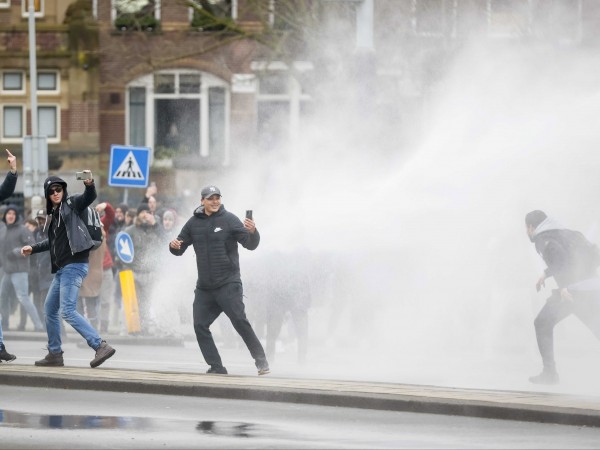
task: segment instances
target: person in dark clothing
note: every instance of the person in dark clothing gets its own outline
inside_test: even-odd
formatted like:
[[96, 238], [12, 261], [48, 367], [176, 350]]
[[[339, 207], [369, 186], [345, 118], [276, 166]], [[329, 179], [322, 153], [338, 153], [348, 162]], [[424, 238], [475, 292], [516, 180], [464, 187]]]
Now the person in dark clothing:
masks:
[[34, 362], [38, 366], [64, 366], [59, 315], [77, 331], [95, 351], [95, 358], [89, 363], [92, 368], [97, 367], [113, 355], [116, 351], [104, 341], [86, 319], [77, 312], [76, 306], [80, 287], [89, 270], [89, 255], [93, 242], [85, 224], [79, 216], [96, 199], [96, 191], [93, 178], [84, 180], [85, 193], [69, 196], [67, 192], [67, 183], [59, 177], [51, 176], [44, 181], [47, 218], [45, 229], [48, 229], [48, 239], [22, 248], [21, 253], [26, 256], [47, 251], [50, 251], [52, 271], [55, 275], [45, 301], [46, 326], [48, 337], [48, 353], [45, 358]]
[[[44, 252], [31, 255], [30, 263], [31, 267], [30, 273], [34, 274], [34, 282], [30, 288], [33, 294], [33, 302], [41, 318], [44, 317], [44, 302], [51, 284], [54, 277], [51, 270], [51, 263], [50, 252]], [[37, 228], [33, 231], [33, 242], [40, 242], [48, 238], [47, 230], [44, 230], [46, 218], [46, 213], [44, 209], [39, 209], [36, 215]]]
[[21, 248], [25, 245], [30, 245], [33, 241], [33, 236], [27, 227], [20, 222], [18, 212], [16, 206], [9, 205], [2, 220], [7, 225], [6, 234], [2, 242], [0, 242], [0, 256], [4, 263], [4, 270], [5, 274], [0, 284], [0, 298], [4, 301], [8, 301], [8, 294], [13, 288], [19, 302], [25, 309], [34, 324], [35, 331], [43, 331], [43, 326], [37, 311], [29, 296], [29, 260], [23, 257], [20, 252]]
[[227, 374], [209, 328], [222, 312], [227, 315], [236, 331], [240, 334], [255, 361], [259, 376], [270, 372], [264, 349], [246, 316], [243, 300], [243, 289], [241, 280], [238, 249], [238, 243], [248, 250], [255, 250], [259, 246], [260, 236], [253, 220], [246, 218], [243, 223], [234, 215], [226, 210], [222, 204], [220, 190], [215, 186], [208, 186], [201, 190], [201, 206], [196, 209], [177, 237], [169, 243], [170, 252], [178, 257], [192, 244], [196, 257], [198, 276], [193, 307], [193, 316], [194, 328], [200, 349], [206, 362], [210, 367], [206, 373]]
[[554, 289], [534, 321], [537, 341], [543, 364], [543, 369], [541, 373], [528, 379], [533, 383], [540, 384], [555, 384], [559, 382], [554, 355], [553, 329], [558, 323], [573, 313], [600, 339], [600, 279], [597, 274], [596, 270], [600, 262], [596, 246], [588, 241], [580, 232], [563, 228], [542, 211], [536, 210], [527, 214], [525, 219], [527, 234], [547, 266], [535, 285], [538, 292], [545, 286], [545, 280], [551, 276], [555, 279], [558, 289]]
[[[9, 166], [9, 171], [0, 187], [0, 201], [3, 201], [10, 197], [14, 192], [16, 185], [18, 175], [17, 174], [17, 168], [16, 157], [6, 148], [7, 155], [7, 159]], [[5, 361], [12, 361], [16, 359], [16, 355], [8, 353], [5, 347], [3, 339], [2, 327], [0, 321], [0, 362]]]

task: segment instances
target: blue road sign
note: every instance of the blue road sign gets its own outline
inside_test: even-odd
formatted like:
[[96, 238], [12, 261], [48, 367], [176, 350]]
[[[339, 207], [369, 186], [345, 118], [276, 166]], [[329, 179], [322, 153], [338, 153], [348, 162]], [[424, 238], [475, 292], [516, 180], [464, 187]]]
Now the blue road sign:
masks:
[[109, 167], [108, 182], [109, 186], [122, 187], [135, 187], [144, 188], [148, 186], [150, 154], [150, 148], [146, 147], [138, 147], [111, 145], [111, 154]]
[[117, 234], [115, 241], [115, 245], [117, 254], [121, 261], [128, 264], [132, 262], [134, 257], [134, 250], [133, 243], [132, 239], [128, 233], [122, 231]]

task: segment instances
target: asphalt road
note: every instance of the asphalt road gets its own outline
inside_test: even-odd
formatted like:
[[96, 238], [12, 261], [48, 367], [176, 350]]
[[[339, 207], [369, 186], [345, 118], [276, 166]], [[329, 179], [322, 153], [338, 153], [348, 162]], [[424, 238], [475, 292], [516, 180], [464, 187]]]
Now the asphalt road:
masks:
[[138, 394], [0, 386], [0, 448], [22, 449], [31, 448], [59, 449], [96, 448], [154, 449], [163, 448], [427, 448], [598, 448], [600, 429], [592, 428], [458, 417], [267, 402], [241, 401]]

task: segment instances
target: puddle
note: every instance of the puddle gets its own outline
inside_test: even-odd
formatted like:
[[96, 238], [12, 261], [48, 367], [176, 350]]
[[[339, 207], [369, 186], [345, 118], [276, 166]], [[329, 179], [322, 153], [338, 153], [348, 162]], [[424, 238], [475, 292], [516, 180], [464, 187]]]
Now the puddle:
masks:
[[42, 429], [40, 428], [57, 429], [144, 429], [155, 427], [157, 421], [148, 418], [134, 417], [94, 416], [68, 415], [48, 415], [2, 410], [0, 410], [0, 426]]
[[264, 435], [264, 429], [255, 424], [239, 422], [215, 421], [200, 421], [196, 427], [197, 430], [204, 434], [224, 436], [242, 437], [246, 438], [251, 437], [255, 437]]
[[[190, 421], [179, 421], [137, 417], [98, 416], [74, 415], [50, 415], [4, 410], [0, 410], [0, 427], [8, 427], [42, 429], [61, 429], [65, 430], [74, 429], [128, 429], [157, 431], [176, 428], [189, 429]], [[201, 421], [196, 423], [196, 430], [203, 434], [209, 435], [237, 437], [243, 438], [260, 437], [267, 435], [273, 435], [274, 430], [269, 427], [251, 423], [227, 421]]]

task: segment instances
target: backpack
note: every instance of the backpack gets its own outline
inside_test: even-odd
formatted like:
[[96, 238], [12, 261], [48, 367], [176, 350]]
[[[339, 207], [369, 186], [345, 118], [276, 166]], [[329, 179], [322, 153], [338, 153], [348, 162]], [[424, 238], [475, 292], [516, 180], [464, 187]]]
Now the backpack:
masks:
[[[93, 243], [91, 250], [95, 250], [99, 248], [102, 243], [104, 238], [102, 232], [102, 224], [98, 212], [92, 207], [89, 206], [84, 210], [77, 215], [86, 227]], [[67, 201], [67, 204], [72, 208], [73, 208], [70, 197]]]
[[561, 236], [573, 262], [582, 268], [595, 269], [600, 266], [600, 248], [595, 244], [587, 240], [584, 235], [580, 232], [572, 230], [561, 230]]

